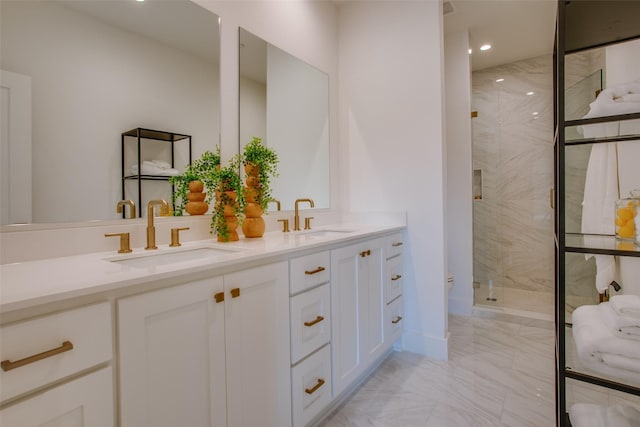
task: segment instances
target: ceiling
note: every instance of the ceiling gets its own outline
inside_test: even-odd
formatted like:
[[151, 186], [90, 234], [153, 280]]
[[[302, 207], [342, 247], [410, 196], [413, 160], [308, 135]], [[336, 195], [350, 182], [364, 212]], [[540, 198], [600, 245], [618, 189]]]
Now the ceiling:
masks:
[[[444, 0], [444, 34], [469, 29], [470, 39], [470, 46], [473, 50], [471, 57], [473, 71], [552, 53], [554, 40], [556, 9], [556, 0]], [[480, 46], [486, 43], [493, 47], [487, 51], [480, 51]], [[449, 6], [453, 6], [453, 12], [447, 13]]]

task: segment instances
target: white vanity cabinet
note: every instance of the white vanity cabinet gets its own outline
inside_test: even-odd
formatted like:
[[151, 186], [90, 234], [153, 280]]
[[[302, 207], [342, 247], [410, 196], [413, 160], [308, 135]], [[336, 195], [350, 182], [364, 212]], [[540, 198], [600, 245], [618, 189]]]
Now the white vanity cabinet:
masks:
[[112, 360], [112, 329], [111, 307], [109, 303], [100, 303], [84, 307], [52, 314], [3, 326], [0, 332], [2, 369], [0, 370], [1, 394], [4, 407], [0, 412], [0, 425], [25, 427], [47, 425], [84, 426], [114, 426], [113, 379], [110, 367], [104, 367]]
[[119, 300], [120, 382], [121, 427], [200, 426], [252, 426], [257, 425], [278, 427], [291, 425], [289, 322], [287, 262], [280, 262], [126, 298]]
[[269, 427], [286, 427], [291, 425], [291, 407], [290, 350], [289, 333], [288, 266], [286, 261], [245, 270], [224, 276], [226, 324], [228, 427], [264, 426]]
[[385, 238], [378, 238], [331, 251], [331, 288], [332, 310], [332, 353], [333, 387], [334, 396], [338, 396], [375, 362], [385, 351], [385, 310], [386, 306], [383, 273], [385, 257]]
[[327, 250], [289, 260], [290, 270], [291, 351], [292, 407], [294, 427], [302, 427], [307, 425], [332, 402], [331, 360], [331, 323], [330, 272], [330, 254]]
[[119, 374], [121, 427], [168, 426], [226, 426], [225, 335], [225, 303], [216, 303], [216, 296], [223, 293], [223, 277], [216, 277], [118, 300], [119, 332]]
[[389, 348], [400, 338], [402, 333], [403, 305], [403, 260], [402, 255], [403, 241], [401, 232], [389, 236], [386, 241], [385, 279], [386, 313], [385, 320], [386, 328], [385, 343], [385, 347]]

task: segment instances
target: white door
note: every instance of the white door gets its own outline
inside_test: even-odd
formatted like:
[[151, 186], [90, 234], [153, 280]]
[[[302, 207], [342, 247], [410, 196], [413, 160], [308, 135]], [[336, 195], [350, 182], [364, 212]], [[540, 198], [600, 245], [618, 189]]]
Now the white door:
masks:
[[178, 286], [123, 299], [118, 302], [119, 318], [120, 395], [121, 423], [123, 427], [165, 427], [186, 426], [193, 427], [226, 426], [226, 395], [224, 336], [224, 321], [225, 303], [216, 302], [216, 296], [222, 292], [222, 277], [201, 280]]
[[265, 427], [286, 427], [291, 425], [291, 387], [290, 372], [289, 299], [288, 266], [287, 261], [224, 275], [226, 323], [228, 427], [260, 426]]
[[113, 386], [112, 368], [107, 367], [62, 385], [38, 394], [9, 407], [3, 408], [0, 412], [0, 425], [8, 427], [16, 426], [25, 427], [114, 427]]
[[32, 203], [31, 114], [31, 77], [11, 72], [0, 70], [0, 207], [0, 225], [32, 222]]

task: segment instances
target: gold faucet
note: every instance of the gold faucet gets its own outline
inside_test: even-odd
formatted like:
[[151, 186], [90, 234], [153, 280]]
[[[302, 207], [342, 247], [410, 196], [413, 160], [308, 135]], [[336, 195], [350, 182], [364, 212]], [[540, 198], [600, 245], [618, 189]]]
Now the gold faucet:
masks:
[[152, 200], [148, 202], [147, 211], [147, 218], [148, 222], [147, 229], [147, 244], [145, 249], [157, 249], [155, 241], [154, 211], [154, 205], [160, 205], [161, 207], [160, 214], [162, 215], [168, 213], [169, 209], [168, 203], [164, 200]]
[[136, 209], [135, 204], [132, 200], [128, 199], [130, 200], [122, 200], [117, 203], [117, 210], [116, 208], [117, 213], [123, 213], [123, 210], [125, 205], [129, 205], [130, 207], [130, 211], [129, 209], [130, 214], [129, 218], [135, 218], [136, 216]]
[[276, 203], [277, 209], [277, 211], [280, 211], [281, 209], [281, 202], [278, 200], [274, 198], [272, 198], [268, 200], [268, 203]]
[[313, 200], [309, 198], [304, 198], [306, 199], [299, 199], [295, 200], [295, 206], [294, 204], [295, 209], [294, 224], [294, 231], [298, 231], [300, 230], [300, 226], [299, 211], [298, 204], [301, 202], [307, 202], [309, 203], [311, 208], [315, 207], [314, 206], [314, 202]]

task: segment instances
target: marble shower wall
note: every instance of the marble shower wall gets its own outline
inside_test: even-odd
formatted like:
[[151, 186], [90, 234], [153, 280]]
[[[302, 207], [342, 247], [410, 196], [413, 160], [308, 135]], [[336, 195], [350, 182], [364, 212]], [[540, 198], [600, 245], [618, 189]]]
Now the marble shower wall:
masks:
[[[554, 292], [554, 262], [553, 213], [549, 201], [549, 192], [553, 185], [553, 94], [552, 57], [547, 55], [474, 72], [472, 78], [472, 110], [479, 113], [472, 121], [473, 139], [473, 168], [482, 170], [483, 198], [474, 200], [474, 281], [485, 284], [492, 280], [494, 285], [543, 292]], [[504, 81], [496, 82], [501, 77]]]

